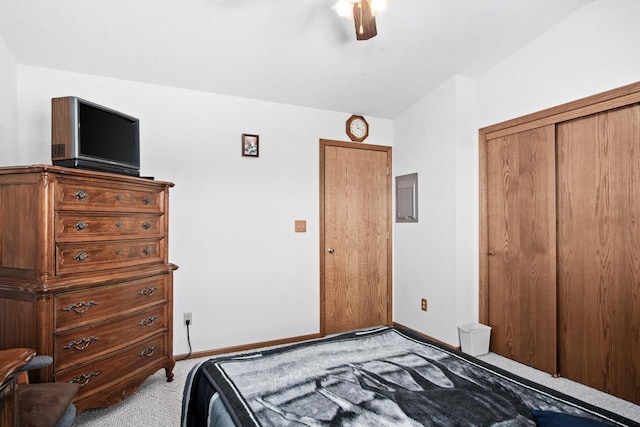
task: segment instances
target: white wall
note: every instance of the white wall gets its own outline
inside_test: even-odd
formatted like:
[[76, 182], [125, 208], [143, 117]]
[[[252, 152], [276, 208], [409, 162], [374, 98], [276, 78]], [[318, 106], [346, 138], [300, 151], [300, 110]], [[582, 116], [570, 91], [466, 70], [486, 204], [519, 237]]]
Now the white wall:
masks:
[[[637, 52], [640, 39], [640, 2], [636, 0], [598, 0], [583, 7], [475, 80], [457, 77], [450, 80], [395, 119], [394, 171], [396, 175], [414, 172], [420, 172], [420, 224], [395, 224], [395, 317], [398, 321], [451, 344], [458, 344], [456, 326], [478, 318], [478, 139], [477, 130], [486, 126], [621, 86], [640, 80], [640, 56]], [[429, 298], [429, 312], [421, 312], [419, 301], [421, 297]]]
[[17, 140], [18, 131], [17, 120], [17, 67], [16, 62], [12, 54], [9, 50], [4, 40], [0, 36], [0, 166], [4, 166], [14, 164], [18, 161], [18, 153], [19, 155]]
[[635, 82], [640, 80], [640, 58], [638, 46], [640, 39], [640, 0], [598, 0], [583, 7], [549, 30], [486, 73], [478, 80], [478, 98], [477, 111], [479, 127], [483, 127]]
[[[456, 280], [455, 284], [456, 296], [456, 303], [455, 307], [456, 319], [455, 326], [477, 321], [479, 310], [479, 290], [477, 285], [479, 276], [479, 261], [478, 257], [479, 237], [479, 216], [472, 214], [479, 212], [479, 185], [478, 180], [479, 172], [476, 118], [475, 114], [476, 96], [476, 81], [457, 75], [456, 82], [456, 127], [455, 150], [456, 166], [455, 170], [456, 184], [456, 203], [455, 207], [456, 229], [455, 237], [456, 253]], [[457, 343], [457, 328], [450, 324], [449, 335], [446, 341], [455, 344]]]
[[[193, 312], [191, 338], [193, 352], [316, 333], [319, 329], [319, 138], [345, 140], [344, 124], [349, 114], [312, 109], [25, 66], [18, 66], [18, 78], [20, 143], [27, 148], [23, 163], [50, 163], [50, 101], [52, 97], [75, 95], [141, 118], [141, 173], [177, 184], [170, 193], [170, 261], [181, 266], [174, 275], [175, 354], [187, 353], [186, 331], [182, 321], [182, 312]], [[392, 145], [392, 121], [368, 117], [372, 129], [367, 143]], [[241, 133], [260, 134], [260, 158], [241, 157]], [[293, 233], [295, 219], [307, 219], [307, 233]]]
[[[396, 223], [394, 229], [395, 240], [394, 317], [397, 322], [452, 344], [457, 342], [457, 324], [477, 319], [477, 264], [473, 259], [477, 246], [477, 221], [473, 221], [469, 214], [477, 204], [477, 153], [472, 115], [475, 86], [472, 80], [457, 75], [394, 120], [394, 175], [418, 172], [419, 223]], [[420, 298], [428, 298], [428, 310], [424, 312], [420, 310]]]

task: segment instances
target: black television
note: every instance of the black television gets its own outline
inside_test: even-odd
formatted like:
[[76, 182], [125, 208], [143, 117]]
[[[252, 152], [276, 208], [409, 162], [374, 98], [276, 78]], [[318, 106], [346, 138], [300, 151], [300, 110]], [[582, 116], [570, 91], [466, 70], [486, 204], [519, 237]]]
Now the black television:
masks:
[[139, 119], [120, 112], [77, 97], [70, 96], [52, 99], [52, 164], [60, 166], [116, 173], [139, 177], [140, 164]]

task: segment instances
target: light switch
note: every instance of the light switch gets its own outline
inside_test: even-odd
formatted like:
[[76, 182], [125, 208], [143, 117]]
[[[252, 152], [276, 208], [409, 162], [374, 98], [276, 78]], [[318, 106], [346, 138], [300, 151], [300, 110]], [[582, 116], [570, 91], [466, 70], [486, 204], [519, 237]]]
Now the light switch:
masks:
[[295, 232], [306, 232], [306, 220], [295, 220]]

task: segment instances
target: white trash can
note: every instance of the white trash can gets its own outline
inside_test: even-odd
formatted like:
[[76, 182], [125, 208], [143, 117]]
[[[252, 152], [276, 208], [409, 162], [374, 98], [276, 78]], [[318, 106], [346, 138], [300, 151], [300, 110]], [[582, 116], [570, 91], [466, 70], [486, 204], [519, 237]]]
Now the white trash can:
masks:
[[463, 352], [473, 356], [477, 356], [489, 353], [490, 335], [491, 327], [478, 323], [471, 323], [464, 325], [458, 327], [462, 353]]

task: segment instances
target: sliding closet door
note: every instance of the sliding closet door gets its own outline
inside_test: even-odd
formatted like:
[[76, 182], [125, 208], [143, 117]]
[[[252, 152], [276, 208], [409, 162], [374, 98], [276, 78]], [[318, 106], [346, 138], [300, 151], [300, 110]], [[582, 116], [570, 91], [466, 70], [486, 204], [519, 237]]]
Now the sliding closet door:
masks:
[[640, 106], [634, 105], [559, 124], [557, 129], [558, 139], [558, 260], [559, 295], [559, 367], [561, 375], [634, 402], [640, 404]]
[[488, 323], [492, 327], [491, 350], [502, 355], [551, 373], [556, 373], [556, 276], [555, 191], [555, 130], [553, 124], [487, 141], [487, 189], [488, 291]]

